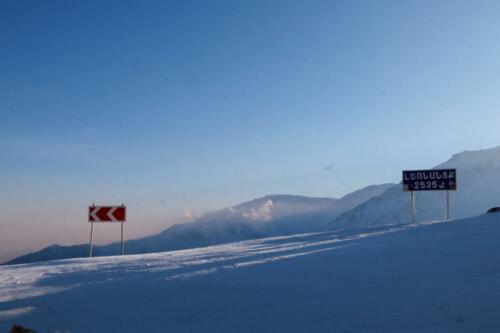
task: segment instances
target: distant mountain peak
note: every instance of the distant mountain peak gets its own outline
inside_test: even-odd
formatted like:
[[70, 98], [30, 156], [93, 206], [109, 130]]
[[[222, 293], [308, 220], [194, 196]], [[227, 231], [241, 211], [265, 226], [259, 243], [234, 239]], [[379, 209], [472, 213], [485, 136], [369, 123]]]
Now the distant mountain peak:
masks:
[[[500, 206], [500, 146], [492, 148], [477, 150], [469, 150], [455, 154], [448, 160], [434, 168], [457, 168], [457, 190], [450, 193], [451, 214], [452, 218], [466, 218], [484, 213], [491, 207]], [[379, 196], [365, 202], [354, 209], [343, 214], [334, 220], [331, 225], [332, 229], [359, 227], [405, 223], [409, 223], [411, 219], [409, 192], [403, 192], [402, 187], [398, 185]], [[439, 220], [444, 218], [444, 211], [445, 205], [443, 192], [417, 192], [416, 197], [417, 221]]]
[[460, 169], [464, 172], [474, 171], [479, 172], [484, 172], [489, 171], [500, 172], [500, 146], [497, 147], [478, 150], [468, 150], [455, 154], [447, 161], [435, 167], [438, 168], [453, 168]]
[[272, 199], [267, 199], [263, 204], [256, 208], [250, 208], [249, 211], [242, 212], [242, 216], [251, 220], [256, 221], [270, 221], [272, 218], [271, 212], [273, 207], [273, 203]]

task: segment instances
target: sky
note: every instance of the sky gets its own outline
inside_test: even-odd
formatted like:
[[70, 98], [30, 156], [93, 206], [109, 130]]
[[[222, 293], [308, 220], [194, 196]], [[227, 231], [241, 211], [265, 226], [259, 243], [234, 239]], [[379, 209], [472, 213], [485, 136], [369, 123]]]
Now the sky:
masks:
[[[0, 10], [0, 261], [53, 243], [68, 244], [88, 242], [87, 206], [91, 204], [127, 204], [128, 218], [124, 233], [130, 238], [158, 232], [172, 224], [189, 221], [206, 213], [269, 194], [296, 194], [320, 197], [337, 197], [371, 184], [400, 181], [401, 170], [434, 167], [460, 151], [500, 146], [500, 1], [419, 0], [383, 1], [262, 0], [166, 1], [48, 1], [2, 0]], [[97, 244], [119, 240], [119, 225], [99, 225], [94, 236]]]

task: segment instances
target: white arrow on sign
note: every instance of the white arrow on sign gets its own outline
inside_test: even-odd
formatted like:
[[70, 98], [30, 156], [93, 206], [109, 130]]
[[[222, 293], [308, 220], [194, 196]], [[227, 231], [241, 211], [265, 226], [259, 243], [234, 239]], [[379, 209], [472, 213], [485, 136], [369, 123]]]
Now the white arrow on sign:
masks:
[[101, 207], [95, 207], [95, 209], [94, 207], [90, 213], [91, 218], [92, 217], [94, 221], [98, 221], [100, 220], [98, 216], [96, 215], [100, 208]]
[[113, 214], [114, 214], [114, 212], [119, 208], [117, 207], [113, 207], [112, 209], [108, 211], [107, 215], [110, 219], [111, 221], [116, 222], [117, 220]]
[[125, 206], [89, 206], [89, 222], [125, 222], [126, 210]]

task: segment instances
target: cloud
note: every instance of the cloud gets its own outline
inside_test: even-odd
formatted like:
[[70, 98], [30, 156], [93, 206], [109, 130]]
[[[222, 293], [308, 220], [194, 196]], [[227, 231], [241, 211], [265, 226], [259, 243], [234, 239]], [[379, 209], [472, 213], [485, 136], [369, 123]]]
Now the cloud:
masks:
[[273, 207], [273, 203], [271, 199], [269, 199], [262, 205], [258, 208], [256, 209], [252, 209], [251, 208], [249, 212], [243, 212], [242, 216], [251, 220], [260, 221], [270, 221], [272, 218], [271, 212]]
[[184, 212], [184, 217], [187, 219], [192, 220], [194, 217], [193, 213], [189, 210], [186, 209]]

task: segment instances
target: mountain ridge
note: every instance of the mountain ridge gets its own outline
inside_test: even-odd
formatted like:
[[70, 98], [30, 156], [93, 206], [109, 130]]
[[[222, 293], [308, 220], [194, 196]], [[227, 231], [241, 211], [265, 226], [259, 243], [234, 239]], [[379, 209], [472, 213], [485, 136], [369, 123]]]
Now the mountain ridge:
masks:
[[[454, 154], [446, 161], [431, 169], [452, 168], [457, 169], [457, 190], [450, 193], [451, 218], [466, 218], [481, 214], [494, 206], [500, 206], [500, 146], [478, 150], [467, 150]], [[378, 225], [407, 223], [411, 221], [411, 202], [409, 192], [403, 192], [401, 182], [378, 196], [372, 198], [350, 211], [345, 212], [331, 222], [328, 228], [329, 230], [356, 227], [374, 226]], [[444, 219], [445, 207], [445, 192], [416, 192], [417, 221], [436, 220]]]
[[[173, 225], [157, 234], [147, 236], [125, 242], [125, 253], [130, 254], [150, 253], [201, 247], [270, 236], [287, 235], [297, 233], [319, 231], [325, 228], [332, 218], [375, 196], [395, 185], [386, 183], [378, 185], [371, 185], [348, 194], [339, 199], [333, 198], [319, 198], [296, 195], [274, 194], [268, 195], [239, 204], [206, 214], [192, 222]], [[8, 261], [3, 264], [17, 264], [56, 259], [84, 257], [88, 256], [88, 244], [84, 244], [64, 246], [54, 244], [40, 250], [20, 256]], [[116, 243], [93, 247], [93, 256], [113, 255], [119, 253], [120, 244]]]

